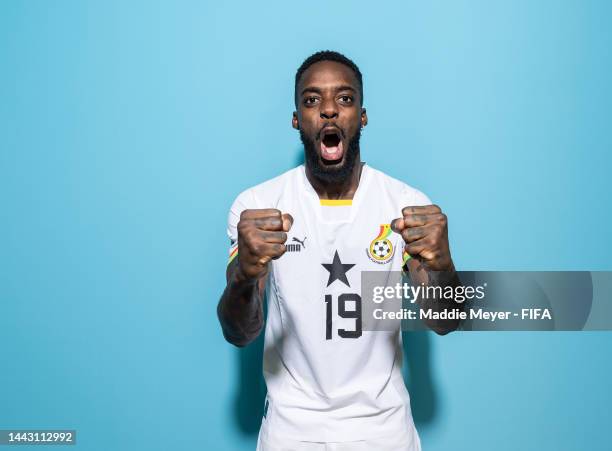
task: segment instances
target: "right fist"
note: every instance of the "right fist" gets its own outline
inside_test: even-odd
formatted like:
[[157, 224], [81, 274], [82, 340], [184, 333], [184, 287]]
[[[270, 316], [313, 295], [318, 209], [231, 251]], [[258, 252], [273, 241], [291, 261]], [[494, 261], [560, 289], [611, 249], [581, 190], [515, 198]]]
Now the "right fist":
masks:
[[266, 275], [268, 270], [268, 264], [270, 260], [278, 258], [284, 254], [286, 250], [285, 243], [287, 239], [287, 233], [291, 228], [293, 221], [292, 215], [282, 213], [276, 209], [247, 209], [242, 212], [237, 226], [238, 234], [238, 260], [239, 268], [248, 279], [258, 279]]

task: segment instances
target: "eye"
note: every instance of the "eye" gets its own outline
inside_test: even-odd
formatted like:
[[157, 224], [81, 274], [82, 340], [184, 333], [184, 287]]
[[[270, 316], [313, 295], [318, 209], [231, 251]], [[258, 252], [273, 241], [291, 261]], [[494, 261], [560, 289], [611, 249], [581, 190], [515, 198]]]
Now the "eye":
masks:
[[317, 104], [318, 99], [316, 96], [308, 96], [304, 98], [304, 104], [307, 105], [314, 105], [316, 102]]
[[346, 104], [351, 104], [353, 101], [353, 97], [349, 95], [341, 95], [339, 98], [340, 102]]

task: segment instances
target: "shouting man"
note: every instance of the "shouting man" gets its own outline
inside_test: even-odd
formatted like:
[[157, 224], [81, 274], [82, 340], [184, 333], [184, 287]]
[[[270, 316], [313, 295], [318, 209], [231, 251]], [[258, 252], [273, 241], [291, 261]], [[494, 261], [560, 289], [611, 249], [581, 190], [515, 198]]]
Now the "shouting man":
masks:
[[[295, 76], [295, 107], [291, 126], [299, 131], [305, 153], [305, 164], [239, 194], [229, 212], [230, 262], [227, 269], [227, 285], [217, 308], [225, 339], [237, 346], [246, 346], [255, 339], [265, 326], [264, 374], [268, 391], [258, 442], [259, 451], [294, 450], [420, 450], [420, 442], [413, 422], [408, 394], [401, 373], [402, 343], [399, 325], [395, 331], [362, 331], [361, 271], [407, 271], [413, 282], [445, 287], [458, 283], [449, 248], [446, 216], [423, 193], [361, 162], [360, 135], [369, 121], [363, 103], [362, 73], [350, 59], [334, 51], [321, 51], [305, 59]], [[441, 335], [458, 328], [454, 320], [429, 320], [427, 325]], [[422, 299], [420, 304], [439, 310], [445, 308], [443, 303]], [[264, 291], [268, 298], [267, 321], [263, 316]]]

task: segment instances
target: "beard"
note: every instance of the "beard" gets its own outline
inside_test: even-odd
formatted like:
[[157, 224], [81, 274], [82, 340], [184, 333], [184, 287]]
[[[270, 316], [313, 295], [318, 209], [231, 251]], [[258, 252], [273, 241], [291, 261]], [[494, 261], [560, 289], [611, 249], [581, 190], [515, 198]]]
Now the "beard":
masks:
[[335, 165], [328, 165], [320, 159], [317, 150], [315, 141], [306, 136], [301, 129], [299, 131], [301, 140], [304, 146], [305, 154], [305, 161], [306, 165], [310, 170], [314, 177], [326, 184], [339, 184], [345, 182], [351, 175], [355, 165], [359, 152], [359, 147], [361, 131], [359, 127], [355, 134], [348, 140], [348, 147], [343, 157], [344, 161], [339, 167]]

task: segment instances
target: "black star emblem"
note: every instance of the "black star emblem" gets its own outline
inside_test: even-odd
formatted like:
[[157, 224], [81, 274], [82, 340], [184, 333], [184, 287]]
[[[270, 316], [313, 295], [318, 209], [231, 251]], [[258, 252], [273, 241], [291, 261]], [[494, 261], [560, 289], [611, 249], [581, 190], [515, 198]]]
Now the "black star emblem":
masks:
[[336, 249], [332, 264], [327, 264], [323, 263], [322, 265], [329, 273], [329, 277], [328, 281], [327, 286], [330, 286], [335, 280], [339, 280], [346, 285], [350, 287], [346, 274], [355, 264], [345, 264], [341, 263], [337, 250]]

